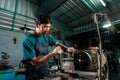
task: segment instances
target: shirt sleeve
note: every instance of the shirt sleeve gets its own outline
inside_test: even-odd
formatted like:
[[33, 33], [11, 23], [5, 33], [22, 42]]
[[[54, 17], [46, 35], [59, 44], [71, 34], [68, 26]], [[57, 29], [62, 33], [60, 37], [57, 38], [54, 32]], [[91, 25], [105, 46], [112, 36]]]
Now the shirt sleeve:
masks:
[[49, 45], [52, 46], [56, 44], [57, 40], [52, 37], [52, 35], [49, 35]]
[[23, 59], [25, 60], [30, 59], [36, 56], [35, 53], [34, 47], [30, 40], [26, 39], [27, 40], [23, 40], [22, 47], [23, 45]]

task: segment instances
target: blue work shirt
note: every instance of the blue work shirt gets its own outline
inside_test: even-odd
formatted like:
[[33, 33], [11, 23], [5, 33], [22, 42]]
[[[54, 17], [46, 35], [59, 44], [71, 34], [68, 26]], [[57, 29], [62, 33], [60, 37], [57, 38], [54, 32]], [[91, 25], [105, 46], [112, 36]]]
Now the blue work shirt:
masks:
[[34, 35], [30, 34], [28, 34], [23, 40], [23, 58], [25, 62], [26, 66], [26, 80], [34, 80], [32, 79], [36, 80], [44, 78], [43, 77], [48, 75], [49, 66], [47, 61], [46, 63], [45, 63], [41, 65], [36, 66], [32, 66], [31, 62], [30, 64], [30, 59], [34, 58], [35, 57], [40, 57], [44, 56], [48, 54], [48, 47], [49, 45], [52, 46], [56, 44], [56, 40], [54, 39], [53, 38], [51, 35], [47, 34], [39, 36]]

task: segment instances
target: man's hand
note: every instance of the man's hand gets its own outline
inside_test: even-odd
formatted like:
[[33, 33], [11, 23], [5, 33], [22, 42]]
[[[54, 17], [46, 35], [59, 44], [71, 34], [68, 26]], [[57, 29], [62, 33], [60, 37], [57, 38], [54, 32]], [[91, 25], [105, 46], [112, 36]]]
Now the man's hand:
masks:
[[61, 43], [57, 42], [56, 41], [56, 46], [59, 46], [63, 49], [68, 52], [70, 52], [74, 53], [76, 50], [72, 47], [68, 47]]
[[68, 46], [67, 51], [70, 52], [74, 53], [76, 51], [73, 47], [69, 47]]
[[63, 51], [60, 46], [57, 46], [53, 51], [54, 54], [62, 54]]

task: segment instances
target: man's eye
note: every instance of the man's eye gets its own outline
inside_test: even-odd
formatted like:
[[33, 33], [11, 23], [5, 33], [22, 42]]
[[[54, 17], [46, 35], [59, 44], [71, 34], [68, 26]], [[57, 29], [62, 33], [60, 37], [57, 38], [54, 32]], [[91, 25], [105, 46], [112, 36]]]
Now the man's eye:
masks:
[[45, 27], [44, 25], [43, 27]]
[[44, 28], [48, 28], [50, 26], [44, 26]]

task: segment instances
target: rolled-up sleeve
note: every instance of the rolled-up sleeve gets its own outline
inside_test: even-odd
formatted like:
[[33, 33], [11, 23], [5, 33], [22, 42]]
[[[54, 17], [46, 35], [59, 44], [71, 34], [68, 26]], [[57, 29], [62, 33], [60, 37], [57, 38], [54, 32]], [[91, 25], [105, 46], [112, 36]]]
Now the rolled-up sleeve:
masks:
[[22, 46], [23, 50], [22, 48], [23, 52], [23, 59], [26, 59], [24, 60], [29, 59], [30, 59], [36, 56], [35, 54], [34, 45], [28, 40], [23, 40]]

